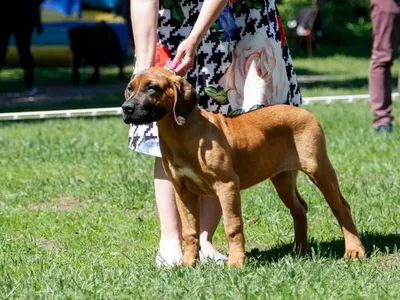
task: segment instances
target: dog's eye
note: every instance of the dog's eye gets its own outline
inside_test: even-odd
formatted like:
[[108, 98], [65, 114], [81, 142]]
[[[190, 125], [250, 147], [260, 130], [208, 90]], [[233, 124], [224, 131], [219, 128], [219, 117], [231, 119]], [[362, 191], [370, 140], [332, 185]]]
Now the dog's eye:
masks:
[[159, 86], [155, 85], [149, 85], [145, 87], [146, 91], [150, 93], [161, 92], [162, 90]]
[[126, 100], [130, 98], [133, 94], [133, 89], [129, 83], [125, 90], [125, 98]]

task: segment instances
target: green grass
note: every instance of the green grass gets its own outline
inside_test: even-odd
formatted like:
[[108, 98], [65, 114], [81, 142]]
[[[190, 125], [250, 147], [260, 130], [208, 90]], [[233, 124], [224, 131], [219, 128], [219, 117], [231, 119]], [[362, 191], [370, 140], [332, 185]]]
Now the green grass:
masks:
[[[312, 82], [304, 82], [300, 83], [300, 87], [303, 97], [325, 96], [342, 95], [347, 95], [368, 94], [368, 81], [369, 57], [361, 57], [347, 56], [339, 53], [328, 57], [315, 57], [311, 59], [299, 57], [293, 59], [293, 63], [296, 69], [297, 75], [324, 76], [320, 80]], [[397, 91], [397, 77], [400, 67], [397, 59], [392, 66], [392, 80], [393, 92]]]
[[10, 104], [6, 106], [2, 107], [0, 102], [0, 113], [21, 112], [39, 111], [58, 110], [78, 109], [99, 108], [116, 107], [120, 107], [125, 100], [123, 91], [123, 87], [120, 93], [113, 93], [101, 95], [93, 96], [88, 96], [80, 98], [68, 98], [62, 99], [55, 101], [42, 101], [34, 102], [36, 101], [29, 102]]
[[[338, 174], [342, 191], [352, 208], [354, 218], [367, 251], [367, 258], [354, 262], [343, 262], [341, 258], [344, 248], [342, 235], [333, 214], [317, 189], [302, 175], [299, 179], [299, 190], [309, 205], [309, 231], [311, 250], [307, 257], [290, 256], [293, 233], [292, 220], [288, 211], [280, 201], [269, 181], [242, 192], [246, 239], [247, 265], [243, 271], [215, 265], [200, 265], [196, 268], [168, 269], [157, 269], [154, 262], [159, 238], [159, 224], [155, 206], [152, 178], [152, 158], [132, 152], [127, 147], [127, 127], [119, 117], [0, 122], [0, 298], [113, 299], [355, 299], [396, 299], [400, 293], [400, 200], [399, 196], [400, 168], [398, 163], [400, 144], [400, 129], [390, 136], [374, 136], [371, 131], [371, 115], [368, 103], [359, 102], [351, 104], [311, 105], [304, 107], [317, 115], [323, 125], [327, 138], [329, 154]], [[221, 222], [216, 234], [215, 243], [225, 253], [227, 246]], [[400, 106], [396, 104], [394, 108], [395, 115], [399, 117]], [[398, 117], [394, 126], [400, 128]]]

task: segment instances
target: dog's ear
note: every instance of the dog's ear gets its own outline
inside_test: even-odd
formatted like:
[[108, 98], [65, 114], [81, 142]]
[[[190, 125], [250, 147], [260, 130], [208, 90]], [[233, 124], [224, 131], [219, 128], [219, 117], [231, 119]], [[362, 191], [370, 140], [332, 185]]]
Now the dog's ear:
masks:
[[199, 96], [198, 94], [191, 84], [181, 77], [179, 76], [173, 76], [172, 79], [174, 86], [175, 97], [174, 102], [173, 111], [176, 123], [181, 126], [185, 124], [186, 121], [190, 114], [196, 106], [198, 102]]

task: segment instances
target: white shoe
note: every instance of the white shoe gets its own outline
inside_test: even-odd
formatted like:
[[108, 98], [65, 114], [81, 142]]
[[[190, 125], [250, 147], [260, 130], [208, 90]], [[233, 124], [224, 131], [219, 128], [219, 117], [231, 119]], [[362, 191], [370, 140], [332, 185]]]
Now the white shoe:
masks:
[[214, 249], [214, 251], [210, 253], [206, 253], [206, 252], [200, 250], [199, 255], [200, 262], [205, 263], [213, 262], [217, 264], [218, 265], [223, 265], [228, 259], [228, 257]]
[[156, 266], [159, 267], [167, 267], [171, 268], [181, 264], [182, 260], [182, 256], [176, 257], [163, 257], [160, 252], [159, 250], [156, 256]]

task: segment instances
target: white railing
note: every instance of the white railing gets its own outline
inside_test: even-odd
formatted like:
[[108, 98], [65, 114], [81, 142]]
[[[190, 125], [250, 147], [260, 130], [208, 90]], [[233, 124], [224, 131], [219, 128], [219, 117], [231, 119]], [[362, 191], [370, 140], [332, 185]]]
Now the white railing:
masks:
[[42, 111], [22, 112], [0, 113], [0, 120], [9, 120], [30, 119], [34, 119], [55, 118], [59, 117], [62, 118], [89, 116], [119, 115], [122, 113], [122, 109], [119, 107], [111, 107], [109, 108], [101, 108], [81, 109], [59, 110]]
[[[81, 109], [59, 110], [42, 111], [22, 112], [0, 113], [0, 120], [9, 120], [32, 119], [59, 118], [80, 117], [112, 115], [121, 115], [122, 111], [121, 107], [112, 107], [108, 108], [101, 108]], [[329, 104], [333, 102], [337, 102], [352, 103], [353, 101], [364, 100], [369, 100], [369, 94], [365, 94], [363, 95], [355, 95], [333, 96], [311, 97], [303, 97], [303, 104], [307, 105], [307, 104], [319, 102]], [[399, 94], [394, 92], [392, 95], [393, 98], [398, 98]]]
[[[352, 103], [353, 101], [362, 100], [369, 100], [370, 96], [369, 94], [363, 94], [361, 95], [352, 95], [334, 96], [330, 96], [310, 97], [304, 97], [303, 100], [303, 104], [309, 104], [313, 102], [321, 102], [329, 104], [333, 102], [333, 101], [338, 102]], [[397, 98], [399, 97], [399, 93], [392, 93], [392, 99]]]

